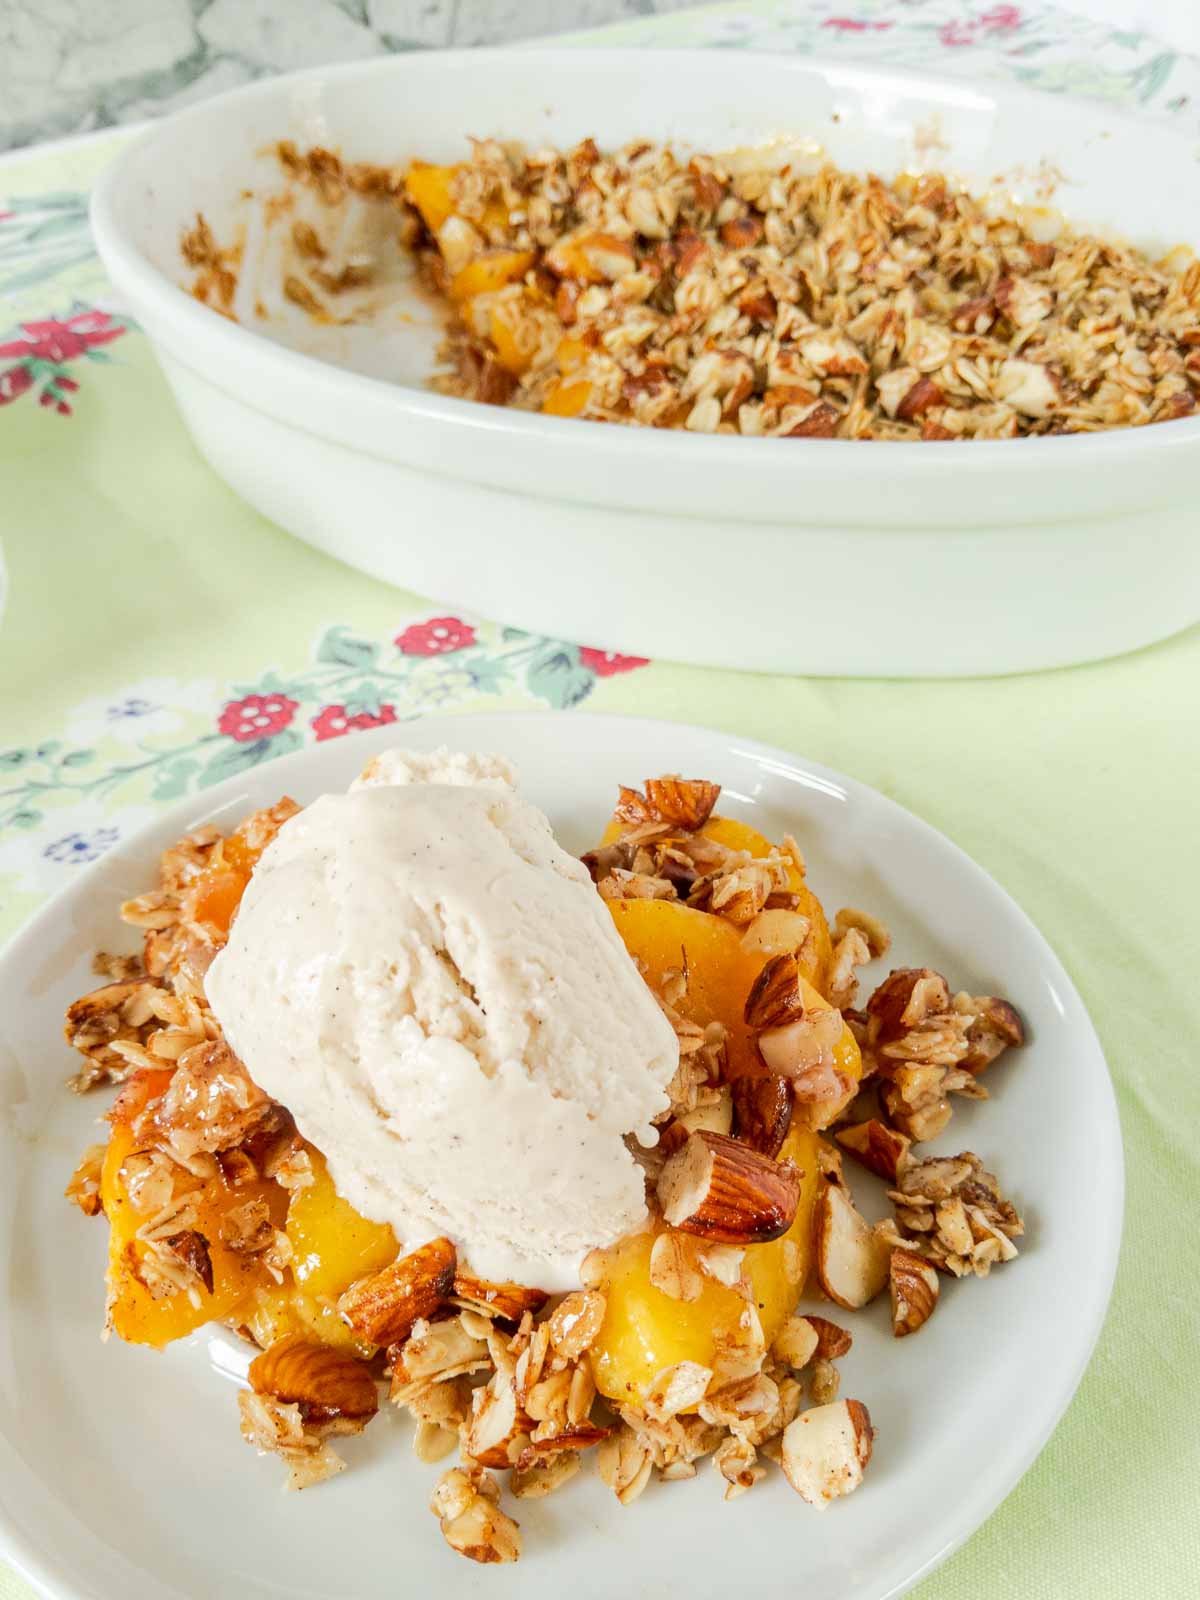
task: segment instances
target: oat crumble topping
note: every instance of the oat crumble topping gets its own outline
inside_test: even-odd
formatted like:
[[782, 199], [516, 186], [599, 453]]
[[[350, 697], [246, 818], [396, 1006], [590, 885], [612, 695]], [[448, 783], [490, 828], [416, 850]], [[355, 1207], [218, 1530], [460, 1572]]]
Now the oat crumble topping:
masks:
[[[284, 172], [319, 208], [293, 221], [285, 298], [323, 320], [341, 320], [345, 292], [371, 281], [371, 259], [339, 252], [338, 219], [348, 201], [388, 208], [398, 237], [417, 252], [429, 282], [453, 309], [448, 371], [434, 381], [448, 393], [560, 416], [753, 437], [900, 440], [996, 439], [1135, 426], [1193, 415], [1200, 378], [1200, 263], [1179, 251], [1158, 262], [1128, 244], [1007, 214], [936, 172], [882, 179], [804, 163], [788, 145], [690, 157], [642, 140], [604, 152], [589, 138], [568, 152], [474, 139], [470, 157], [452, 167], [383, 168], [342, 162], [332, 151], [279, 146]], [[182, 245], [200, 298], [230, 315], [238, 262], [200, 218]], [[287, 194], [267, 203], [287, 212]]]

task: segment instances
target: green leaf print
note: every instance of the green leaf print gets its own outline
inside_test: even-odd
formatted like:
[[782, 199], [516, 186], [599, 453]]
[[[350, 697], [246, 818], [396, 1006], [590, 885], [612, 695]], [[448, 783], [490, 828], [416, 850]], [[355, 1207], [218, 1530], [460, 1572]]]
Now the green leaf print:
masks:
[[593, 687], [593, 675], [581, 665], [577, 647], [569, 645], [558, 645], [540, 653], [530, 662], [525, 675], [528, 690], [554, 709], [566, 709], [579, 703], [589, 695]]
[[320, 641], [316, 653], [316, 660], [324, 662], [332, 662], [366, 671], [375, 666], [378, 656], [378, 644], [354, 635], [342, 624], [329, 628]]
[[155, 773], [152, 797], [159, 800], [176, 799], [189, 791], [195, 776], [200, 770], [201, 764], [199, 760], [188, 758], [179, 758], [159, 768]]
[[503, 659], [490, 659], [486, 657], [480, 657], [466, 662], [466, 668], [472, 688], [482, 694], [499, 695], [511, 684], [512, 676], [507, 664]]
[[199, 777], [199, 786], [207, 787], [239, 774], [265, 761], [298, 749], [302, 743], [302, 736], [296, 729], [288, 728], [275, 735], [241, 743], [233, 743], [219, 750], [205, 765]]
[[343, 702], [344, 709], [348, 718], [363, 714], [375, 717], [379, 717], [382, 700], [382, 695], [378, 686], [368, 681], [364, 681], [348, 692]]

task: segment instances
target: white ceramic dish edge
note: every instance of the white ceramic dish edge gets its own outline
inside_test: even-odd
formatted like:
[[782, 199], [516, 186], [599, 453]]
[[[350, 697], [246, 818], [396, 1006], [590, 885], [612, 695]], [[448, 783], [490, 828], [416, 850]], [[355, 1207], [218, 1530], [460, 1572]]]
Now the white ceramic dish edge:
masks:
[[[854, 445], [810, 440], [792, 450], [766, 442], [600, 426], [488, 408], [333, 368], [212, 315], [171, 281], [180, 229], [198, 207], [220, 226], [249, 154], [273, 136], [339, 143], [353, 156], [458, 153], [464, 141], [459, 105], [470, 104], [473, 130], [564, 140], [609, 129], [614, 140], [643, 133], [723, 147], [765, 139], [786, 125], [825, 135], [835, 159], [885, 170], [909, 163], [915, 125], [936, 118], [950, 147], [944, 163], [981, 183], [1020, 163], [1061, 160], [1073, 214], [1159, 243], [1200, 239], [1192, 147], [1180, 134], [1124, 114], [1021, 91], [875, 68], [736, 53], [532, 50], [427, 54], [314, 71], [250, 86], [167, 119], [117, 159], [94, 193], [96, 243], [115, 283], [150, 334], [198, 447], [241, 495], [298, 536], [386, 580], [537, 629], [640, 653], [764, 670], [882, 676], [987, 674], [1062, 665], [1128, 650], [1183, 628], [1200, 616], [1200, 553], [1186, 505], [1200, 478], [1200, 418], [1096, 435], [983, 443]], [[734, 548], [761, 577], [745, 615], [731, 614], [725, 586], [710, 582]], [[796, 617], [797, 594], [853, 594], [855, 627], [827, 603]], [[912, 626], [932, 587], [937, 593], [937, 626]], [[753, 95], [737, 89], [753, 73]]]

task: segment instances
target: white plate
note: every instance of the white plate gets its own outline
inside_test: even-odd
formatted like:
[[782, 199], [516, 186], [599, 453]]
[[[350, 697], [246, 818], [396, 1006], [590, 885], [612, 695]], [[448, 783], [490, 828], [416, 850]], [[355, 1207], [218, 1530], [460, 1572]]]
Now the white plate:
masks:
[[[236, 1592], [241, 1600], [374, 1600], [421, 1592], [499, 1597], [654, 1593], [666, 1599], [718, 1593], [815, 1594], [826, 1600], [885, 1600], [937, 1564], [984, 1519], [1033, 1461], [1080, 1380], [1108, 1301], [1121, 1230], [1123, 1171], [1116, 1107], [1104, 1060], [1081, 1001], [1052, 951], [1011, 899], [949, 841], [874, 791], [788, 753], [701, 729], [629, 719], [528, 714], [437, 719], [317, 746], [217, 786], [106, 856], [36, 918], [0, 960], [0, 1174], [0, 1550], [47, 1594], [77, 1600], [207, 1600]], [[150, 882], [158, 851], [203, 818], [227, 824], [288, 792], [303, 802], [346, 784], [372, 753], [400, 739], [419, 749], [444, 743], [507, 753], [570, 849], [595, 841], [620, 782], [673, 768], [722, 782], [721, 810], [751, 820], [771, 837], [792, 829], [803, 843], [814, 887], [831, 909], [849, 902], [883, 915], [896, 935], [892, 961], [939, 966], [955, 985], [1012, 997], [1028, 1019], [1032, 1041], [990, 1071], [991, 1102], [960, 1105], [939, 1150], [975, 1149], [1019, 1205], [1029, 1224], [1020, 1259], [983, 1283], [954, 1284], [920, 1338], [894, 1343], [883, 1304], [851, 1319], [856, 1345], [843, 1364], [843, 1393], [866, 1401], [880, 1433], [864, 1488], [822, 1516], [802, 1504], [778, 1474], [730, 1506], [711, 1467], [686, 1484], [657, 1485], [624, 1511], [590, 1473], [548, 1500], [520, 1505], [526, 1552], [516, 1568], [477, 1569], [448, 1551], [425, 1504], [438, 1472], [410, 1455], [407, 1424], [389, 1411], [344, 1450], [352, 1469], [311, 1494], [284, 1495], [279, 1461], [258, 1459], [239, 1439], [232, 1384], [214, 1368], [246, 1362], [236, 1339], [202, 1333], [162, 1355], [99, 1340], [105, 1229], [68, 1208], [61, 1190], [107, 1099], [76, 1100], [61, 1087], [74, 1059], [60, 1037], [63, 1007], [93, 984], [88, 960], [95, 947], [130, 948], [114, 905]]]
[[91, 217], [104, 265], [150, 337], [199, 449], [240, 495], [290, 532], [381, 579], [515, 624], [638, 654], [771, 671], [888, 677], [1024, 671], [1096, 658], [1157, 640], [1200, 617], [1200, 553], [1191, 510], [1200, 476], [1200, 417], [1092, 435], [963, 442], [770, 441], [552, 418], [433, 394], [421, 384], [435, 343], [427, 304], [405, 303], [410, 320], [347, 330], [277, 313], [238, 327], [186, 294], [179, 238], [200, 210], [224, 241], [246, 220], [241, 194], [263, 189], [261, 150], [282, 138], [336, 147], [356, 161], [462, 160], [471, 134], [569, 146], [589, 134], [608, 147], [644, 137], [714, 152], [798, 135], [850, 171], [948, 170], [982, 191], [1033, 204], [1047, 195], [1074, 223], [1118, 232], [1155, 251], [1200, 240], [1194, 140], [1181, 131], [1068, 97], [791, 55], [541, 49], [403, 55], [262, 81], [165, 119], [119, 157], [96, 186]]

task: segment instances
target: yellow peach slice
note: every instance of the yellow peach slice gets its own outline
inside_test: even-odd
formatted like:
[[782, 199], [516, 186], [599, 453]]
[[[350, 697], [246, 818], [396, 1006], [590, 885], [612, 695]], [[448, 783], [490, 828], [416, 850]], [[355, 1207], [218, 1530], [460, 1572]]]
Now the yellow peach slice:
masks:
[[453, 211], [452, 184], [458, 168], [454, 166], [440, 166], [414, 161], [405, 178], [405, 191], [408, 199], [418, 211], [429, 230], [435, 235]]
[[[739, 1290], [702, 1273], [702, 1287], [696, 1299], [683, 1301], [663, 1292], [650, 1281], [650, 1256], [657, 1236], [668, 1229], [661, 1222], [650, 1231], [628, 1237], [601, 1257], [602, 1289], [606, 1296], [606, 1316], [589, 1354], [598, 1391], [615, 1402], [639, 1407], [657, 1374], [683, 1360], [713, 1368], [719, 1340], [731, 1335], [746, 1304]], [[817, 1135], [804, 1128], [792, 1128], [780, 1154], [801, 1170], [801, 1193], [795, 1219], [786, 1234], [771, 1242], [746, 1246], [742, 1266], [749, 1278], [765, 1342], [768, 1347], [797, 1303], [811, 1260], [812, 1219], [820, 1181]], [[697, 1263], [704, 1244], [676, 1233], [692, 1265]]]
[[314, 1176], [313, 1183], [292, 1192], [285, 1229], [292, 1246], [292, 1272], [296, 1285], [306, 1295], [317, 1299], [338, 1297], [353, 1281], [388, 1266], [400, 1252], [392, 1227], [364, 1219], [351, 1204], [338, 1195], [321, 1154], [309, 1146], [309, 1156]]
[[204, 1237], [211, 1263], [213, 1286], [154, 1298], [142, 1280], [142, 1263], [148, 1251], [137, 1232], [150, 1218], [133, 1205], [124, 1174], [125, 1163], [138, 1149], [130, 1126], [121, 1123], [113, 1128], [102, 1167], [100, 1195], [110, 1229], [108, 1280], [110, 1322], [114, 1331], [127, 1342], [161, 1347], [188, 1334], [208, 1322], [235, 1316], [238, 1306], [274, 1280], [257, 1257], [228, 1249], [221, 1239], [221, 1221], [230, 1210], [258, 1197], [265, 1200], [275, 1226], [282, 1225], [286, 1199], [284, 1191], [272, 1180], [257, 1180], [231, 1189], [216, 1181], [206, 1186], [200, 1196], [195, 1230]]
[[[655, 900], [607, 901], [616, 926], [628, 951], [640, 964], [649, 985], [661, 991], [665, 973], [683, 968], [686, 953], [688, 987], [676, 1007], [684, 1017], [703, 1026], [712, 1020], [723, 1024], [727, 1034], [728, 1070], [731, 1076], [763, 1073], [753, 1036], [743, 1017], [746, 999], [768, 957], [763, 951], [746, 948], [739, 928], [722, 918], [675, 901]], [[861, 1077], [861, 1056], [851, 1031], [845, 1025], [833, 1052], [835, 1068], [853, 1083]], [[801, 975], [801, 990], [806, 1007], [823, 1009], [826, 1004], [816, 989]]]
[[482, 252], [455, 274], [450, 284], [450, 297], [461, 302], [468, 301], [480, 294], [497, 291], [522, 278], [535, 259], [534, 252], [500, 248]]
[[571, 382], [558, 382], [551, 386], [543, 402], [542, 410], [545, 414], [562, 417], [578, 417], [586, 408], [590, 400], [592, 385], [586, 379]]
[[[790, 863], [787, 872], [787, 889], [798, 897], [797, 911], [809, 920], [811, 936], [800, 953], [801, 973], [819, 993], [824, 993], [832, 960], [832, 947], [827, 919], [820, 901], [809, 887], [802, 872], [794, 863]], [[769, 855], [777, 848], [761, 833], [747, 824], [736, 819], [712, 815], [699, 831], [702, 836], [735, 851], [744, 851], [759, 860]], [[601, 841], [602, 845], [613, 843], [629, 828], [615, 817], [607, 825]]]

